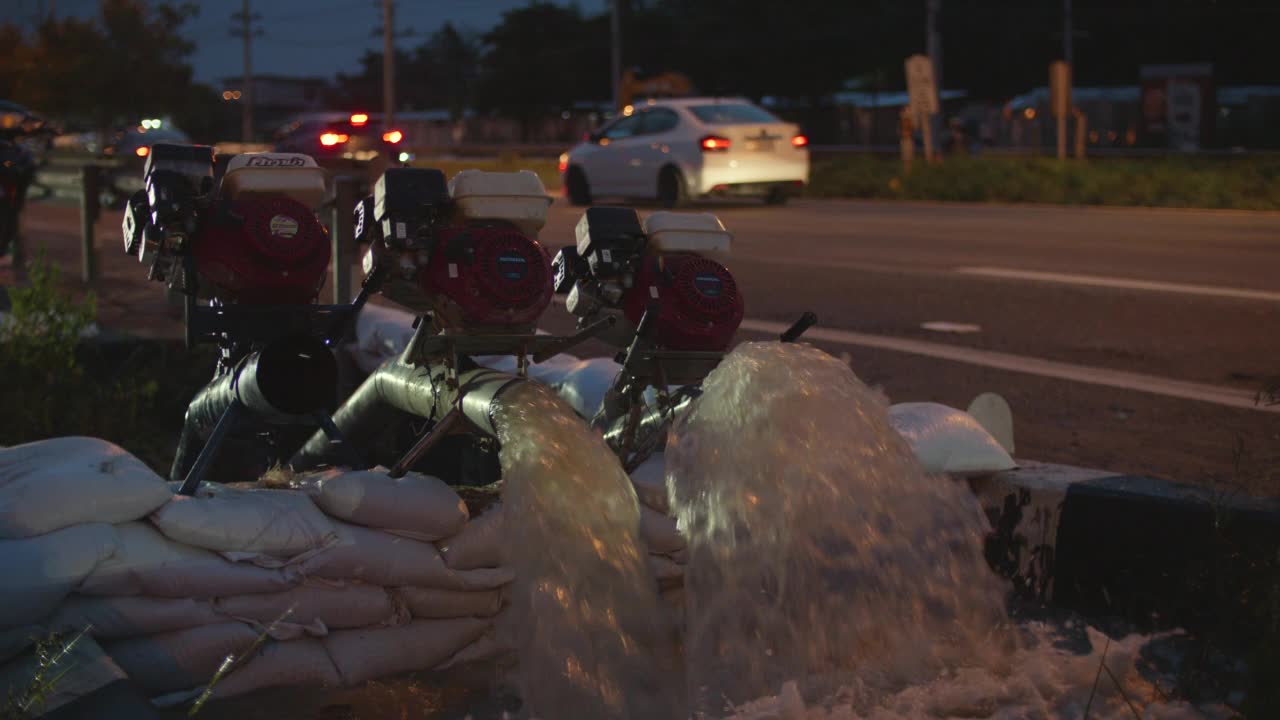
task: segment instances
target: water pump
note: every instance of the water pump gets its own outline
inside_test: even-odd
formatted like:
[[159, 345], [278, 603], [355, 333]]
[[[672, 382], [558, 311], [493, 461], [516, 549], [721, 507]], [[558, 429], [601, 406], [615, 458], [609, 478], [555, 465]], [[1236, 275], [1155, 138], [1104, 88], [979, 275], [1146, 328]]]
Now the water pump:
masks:
[[[714, 215], [655, 212], [642, 224], [635, 210], [611, 207], [588, 208], [577, 225], [575, 246], [563, 248], [552, 262], [557, 292], [567, 294], [566, 307], [582, 327], [604, 317], [618, 319], [611, 331], [600, 336], [620, 349], [616, 358], [622, 367], [592, 422], [630, 471], [663, 443], [670, 421], [698, 394], [701, 381], [724, 357], [744, 316], [744, 295], [729, 270], [717, 259], [729, 251], [732, 237]], [[817, 319], [808, 313], [783, 339], [793, 340]]]
[[[465, 429], [473, 436], [493, 436], [491, 412], [494, 400], [513, 383], [523, 381], [530, 362], [540, 362], [614, 325], [614, 318], [600, 318], [569, 338], [536, 334], [536, 321], [549, 304], [553, 293], [551, 259], [536, 239], [551, 201], [534, 172], [498, 173], [464, 170], [447, 183], [441, 171], [415, 168], [388, 169], [375, 185], [373, 194], [358, 205], [354, 214], [358, 239], [370, 245], [364, 260], [367, 278], [378, 278], [381, 294], [417, 313], [416, 333], [401, 357], [377, 369], [333, 415], [337, 428], [363, 448], [378, 442], [406, 416], [424, 421], [409, 449], [387, 460], [395, 477], [414, 467], [445, 436]], [[331, 460], [326, 437], [317, 432], [290, 461], [297, 468], [309, 467]], [[472, 357], [514, 355], [516, 374], [483, 369]]]
[[190, 402], [170, 478], [183, 481], [182, 493], [193, 493], [225, 440], [235, 429], [255, 451], [235, 455], [249, 460], [244, 476], [252, 480], [272, 458], [291, 452], [288, 425], [318, 425], [358, 465], [361, 461], [336, 431], [328, 414], [335, 399], [337, 371], [329, 346], [345, 334], [371, 288], [365, 288], [352, 305], [326, 306], [315, 302], [327, 274], [330, 252], [328, 233], [315, 217], [326, 193], [324, 173], [309, 156], [291, 154], [254, 154], [232, 157], [219, 185], [215, 186], [213, 148], [158, 144], [152, 148], [145, 170], [145, 188], [128, 201], [122, 226], [125, 250], [149, 265], [149, 276], [185, 297], [187, 345], [216, 342], [221, 352], [214, 379]]

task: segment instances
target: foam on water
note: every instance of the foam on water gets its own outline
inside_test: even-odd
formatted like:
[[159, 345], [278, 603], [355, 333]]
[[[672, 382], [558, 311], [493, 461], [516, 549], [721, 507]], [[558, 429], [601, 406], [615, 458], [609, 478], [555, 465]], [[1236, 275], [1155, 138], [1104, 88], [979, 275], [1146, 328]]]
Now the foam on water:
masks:
[[674, 631], [645, 562], [646, 551], [639, 534], [639, 510], [634, 490], [622, 467], [599, 436], [591, 432], [570, 406], [544, 386], [528, 382], [503, 394], [494, 415], [501, 444], [508, 561], [516, 573], [511, 610], [502, 629], [518, 655], [517, 684], [528, 714], [540, 718], [619, 719], [676, 718], [682, 716], [682, 690], [678, 682]]
[[[1109, 644], [1092, 632], [1093, 653], [1075, 654], [1054, 643], [1054, 627], [1009, 622], [1003, 602], [1005, 586], [989, 569], [981, 552], [986, 523], [974, 498], [962, 484], [922, 472], [906, 443], [890, 426], [884, 399], [856, 378], [847, 365], [809, 346], [750, 342], [735, 349], [705, 381], [703, 395], [672, 429], [666, 454], [669, 498], [688, 543], [685, 651], [690, 702], [696, 715], [762, 719], [965, 717], [1000, 718], [1081, 717], [1087, 704], [1092, 717], [1191, 717], [1203, 716], [1183, 704], [1162, 702], [1134, 668], [1134, 658], [1146, 639], [1137, 636]], [[1100, 675], [1104, 648], [1111, 676]]]

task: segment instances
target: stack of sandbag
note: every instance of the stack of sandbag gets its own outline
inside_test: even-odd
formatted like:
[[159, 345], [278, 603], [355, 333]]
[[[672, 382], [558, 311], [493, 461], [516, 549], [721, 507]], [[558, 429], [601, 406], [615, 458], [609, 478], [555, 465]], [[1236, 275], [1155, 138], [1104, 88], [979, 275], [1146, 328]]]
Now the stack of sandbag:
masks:
[[415, 474], [392, 480], [383, 472], [324, 472], [298, 479], [297, 488], [244, 488], [206, 484], [196, 497], [174, 496], [166, 482], [116, 445], [92, 438], [61, 438], [0, 450], [0, 563], [6, 570], [6, 588], [0, 595], [0, 631], [32, 625], [32, 632], [87, 632], [138, 688], [155, 697], [205, 686], [230, 655], [239, 660], [212, 691], [219, 698], [270, 686], [352, 684], [395, 672], [430, 669], [450, 661], [489, 630], [512, 574], [497, 563], [451, 568], [435, 544], [466, 533], [469, 519], [466, 506], [450, 487], [436, 478]]

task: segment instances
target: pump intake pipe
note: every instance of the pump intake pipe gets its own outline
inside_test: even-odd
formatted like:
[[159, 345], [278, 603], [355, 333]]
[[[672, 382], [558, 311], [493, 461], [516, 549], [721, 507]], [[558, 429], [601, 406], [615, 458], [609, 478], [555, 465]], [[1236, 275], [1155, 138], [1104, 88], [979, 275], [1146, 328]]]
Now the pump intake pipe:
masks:
[[[439, 421], [437, 427], [442, 433], [457, 420], [466, 420], [475, 431], [493, 438], [497, 433], [493, 418], [494, 403], [502, 394], [527, 379], [512, 374], [474, 366], [469, 360], [460, 359], [455, 385], [451, 383], [447, 364], [441, 359], [420, 365], [412, 362], [415, 343], [411, 343], [401, 356], [386, 363], [367, 378], [333, 415], [334, 425], [345, 439], [356, 447], [369, 447], [383, 431], [407, 415]], [[329, 437], [325, 432], [316, 432], [288, 463], [297, 471], [335, 460]]]
[[207, 445], [215, 449], [237, 414], [247, 413], [266, 423], [288, 424], [311, 419], [317, 414], [325, 414], [333, 401], [333, 389], [337, 381], [337, 364], [329, 348], [319, 339], [298, 335], [280, 339], [249, 355], [203, 388], [189, 404], [170, 478], [179, 481], [198, 477], [202, 473], [193, 472], [194, 454]]

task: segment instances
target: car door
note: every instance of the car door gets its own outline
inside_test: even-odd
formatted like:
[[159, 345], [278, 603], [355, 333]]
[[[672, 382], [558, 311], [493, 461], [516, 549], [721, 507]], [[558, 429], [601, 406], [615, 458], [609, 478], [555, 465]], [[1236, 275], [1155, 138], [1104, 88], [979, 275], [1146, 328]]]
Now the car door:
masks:
[[678, 160], [672, 155], [671, 142], [679, 127], [680, 119], [676, 112], [667, 108], [650, 108], [640, 113], [642, 119], [640, 131], [643, 143], [637, 143], [630, 164], [636, 173], [637, 195], [649, 198], [657, 198], [658, 176], [661, 168], [669, 164], [678, 164]]
[[584, 153], [580, 161], [593, 194], [600, 195], [631, 195], [639, 189], [639, 181], [636, 169], [632, 164], [637, 148], [645, 140], [640, 136], [641, 118], [640, 113], [620, 118], [603, 129], [590, 152]]

